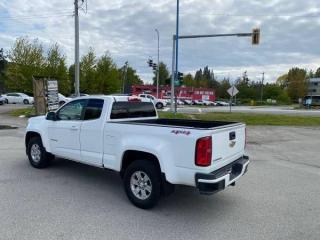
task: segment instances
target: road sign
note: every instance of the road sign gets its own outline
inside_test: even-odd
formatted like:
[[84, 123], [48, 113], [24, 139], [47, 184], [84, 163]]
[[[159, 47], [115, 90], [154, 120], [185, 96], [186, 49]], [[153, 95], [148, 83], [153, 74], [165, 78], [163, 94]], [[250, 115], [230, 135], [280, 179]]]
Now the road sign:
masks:
[[233, 86], [227, 90], [228, 94], [232, 97], [236, 96], [239, 92], [239, 90], [234, 86]]
[[59, 104], [58, 89], [58, 84], [57, 80], [48, 80], [47, 83], [47, 106], [49, 111], [53, 111], [59, 108]]

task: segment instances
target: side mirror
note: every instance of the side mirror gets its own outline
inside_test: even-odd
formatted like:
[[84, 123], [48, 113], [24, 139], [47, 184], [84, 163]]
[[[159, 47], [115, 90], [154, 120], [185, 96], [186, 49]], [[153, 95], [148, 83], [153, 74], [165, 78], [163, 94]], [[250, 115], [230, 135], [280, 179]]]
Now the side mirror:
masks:
[[57, 120], [56, 113], [54, 112], [48, 112], [46, 116], [46, 120], [56, 121]]

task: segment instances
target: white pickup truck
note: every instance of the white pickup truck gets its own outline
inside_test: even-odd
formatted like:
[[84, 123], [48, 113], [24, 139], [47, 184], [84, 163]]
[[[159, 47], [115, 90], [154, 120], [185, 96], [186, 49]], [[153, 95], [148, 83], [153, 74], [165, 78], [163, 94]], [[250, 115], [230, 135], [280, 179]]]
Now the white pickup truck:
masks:
[[56, 112], [50, 112], [45, 116], [34, 117], [29, 119], [25, 138], [26, 153], [32, 166], [36, 168], [43, 168], [48, 166], [55, 156], [119, 172], [123, 180], [126, 193], [130, 201], [138, 207], [147, 209], [155, 206], [161, 195], [167, 195], [173, 191], [175, 185], [186, 185], [196, 187], [202, 194], [211, 194], [234, 184], [246, 172], [249, 162], [248, 158], [245, 154], [246, 133], [244, 124], [240, 123], [215, 121], [202, 121], [175, 119], [159, 119], [153, 102], [142, 102], [140, 98], [123, 96], [119, 97], [111, 96], [91, 96], [74, 99], [60, 107]]

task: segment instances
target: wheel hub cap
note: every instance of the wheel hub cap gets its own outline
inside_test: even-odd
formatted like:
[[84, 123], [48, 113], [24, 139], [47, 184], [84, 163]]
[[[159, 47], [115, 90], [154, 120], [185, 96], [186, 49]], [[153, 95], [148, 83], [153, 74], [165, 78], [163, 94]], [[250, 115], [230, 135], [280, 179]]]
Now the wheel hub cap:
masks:
[[130, 186], [131, 190], [135, 197], [136, 197], [141, 200], [144, 200], [150, 197], [152, 190], [152, 184], [150, 179], [146, 173], [142, 171], [137, 171], [133, 173], [130, 180]]
[[38, 144], [33, 144], [31, 148], [31, 154], [30, 154], [33, 161], [35, 162], [39, 162], [41, 158], [41, 154], [40, 147]]

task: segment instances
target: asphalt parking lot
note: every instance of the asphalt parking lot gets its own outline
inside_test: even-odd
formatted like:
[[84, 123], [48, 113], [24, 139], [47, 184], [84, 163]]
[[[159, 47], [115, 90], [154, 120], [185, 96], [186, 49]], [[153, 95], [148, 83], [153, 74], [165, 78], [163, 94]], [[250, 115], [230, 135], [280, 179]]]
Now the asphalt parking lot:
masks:
[[249, 171], [235, 186], [212, 196], [202, 196], [192, 189], [180, 186], [173, 195], [162, 200], [156, 208], [147, 211], [136, 208], [128, 201], [123, 190], [121, 179], [114, 173], [59, 159], [49, 168], [42, 170], [32, 168], [27, 161], [23, 142], [25, 119], [12, 118], [0, 113], [0, 124], [8, 124], [20, 127], [14, 130], [0, 130], [0, 239], [108, 239], [247, 239], [300, 239], [318, 240], [320, 235], [320, 128], [264, 127], [248, 127], [249, 142], [247, 150], [251, 160]]

